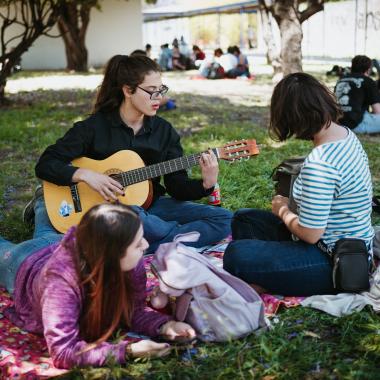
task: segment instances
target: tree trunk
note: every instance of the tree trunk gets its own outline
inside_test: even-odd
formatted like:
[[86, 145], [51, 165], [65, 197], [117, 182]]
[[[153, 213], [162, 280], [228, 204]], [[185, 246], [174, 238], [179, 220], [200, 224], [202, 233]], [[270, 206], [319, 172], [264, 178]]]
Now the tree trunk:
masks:
[[[62, 1], [50, 0], [40, 1], [22, 0], [16, 1], [3, 1], [0, 8], [0, 17], [1, 21], [0, 34], [0, 106], [8, 103], [5, 97], [5, 90], [7, 79], [11, 74], [14, 66], [20, 63], [22, 55], [31, 47], [38, 37], [42, 35], [47, 35], [58, 19], [61, 9]], [[8, 32], [7, 28], [12, 28], [15, 24], [20, 32], [16, 35]], [[16, 45], [9, 49], [11, 43]]]
[[282, 72], [282, 68], [281, 61], [280, 52], [275, 42], [273, 33], [272, 16], [268, 9], [261, 4], [259, 9], [261, 18], [261, 22], [263, 31], [263, 35], [264, 41], [267, 47], [267, 51], [266, 55], [268, 64], [272, 65], [274, 73], [274, 77], [278, 77]]
[[300, 19], [299, 20], [296, 7], [298, 2], [294, 0], [281, 0], [276, 2], [274, 9], [274, 15], [280, 29], [281, 39], [281, 50], [282, 70], [284, 75], [302, 71], [302, 51], [301, 47], [303, 35]]
[[58, 21], [58, 27], [64, 41], [67, 63], [67, 70], [74, 71], [84, 72], [88, 71], [88, 52], [85, 43], [85, 39], [90, 17], [91, 8], [96, 5], [96, 0], [82, 5], [78, 5], [74, 2], [65, 3], [63, 11]]

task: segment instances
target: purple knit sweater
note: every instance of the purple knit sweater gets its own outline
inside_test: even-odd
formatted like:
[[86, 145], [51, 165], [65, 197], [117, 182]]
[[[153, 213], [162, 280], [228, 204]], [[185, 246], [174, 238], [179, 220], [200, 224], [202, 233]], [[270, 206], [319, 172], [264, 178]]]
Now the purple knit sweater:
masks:
[[[119, 363], [125, 363], [125, 347], [128, 342], [127, 339], [116, 344], [105, 342], [86, 352], [80, 352], [88, 344], [79, 336], [79, 320], [83, 299], [83, 290], [79, 284], [72, 255], [75, 239], [75, 228], [71, 228], [67, 233], [64, 239], [69, 248], [65, 248], [60, 243], [50, 246], [36, 252], [27, 258], [20, 267], [17, 274], [14, 297], [14, 307], [7, 310], [6, 315], [13, 323], [29, 332], [43, 334], [46, 340], [49, 352], [56, 368], [70, 368], [74, 366], [101, 366], [105, 364], [107, 359], [112, 356]], [[146, 275], [142, 259], [132, 273], [135, 291], [134, 310], [130, 331], [151, 336], [156, 336], [161, 325], [172, 318], [157, 312], [146, 306], [145, 300], [146, 294]]]

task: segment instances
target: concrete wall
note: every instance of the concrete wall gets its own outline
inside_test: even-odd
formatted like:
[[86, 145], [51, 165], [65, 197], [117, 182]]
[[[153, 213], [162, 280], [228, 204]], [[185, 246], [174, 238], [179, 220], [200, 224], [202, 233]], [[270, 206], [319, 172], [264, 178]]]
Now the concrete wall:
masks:
[[[127, 54], [134, 50], [143, 46], [142, 29], [143, 18], [142, 20], [141, 0], [104, 0], [101, 2], [102, 10], [100, 11], [93, 9], [91, 13], [91, 20], [88, 29], [86, 39], [86, 43], [89, 54], [89, 66], [100, 66], [107, 62], [110, 57], [115, 54]], [[66, 59], [63, 40], [60, 38], [49, 38], [42, 35], [22, 58], [22, 67], [25, 69], [64, 69], [66, 66]], [[54, 28], [50, 34], [58, 35], [57, 28]]]
[[152, 22], [148, 22], [143, 24], [143, 38], [144, 46], [148, 43], [152, 45], [154, 53], [157, 55], [160, 49], [160, 45], [167, 43], [171, 46], [171, 44], [174, 38], [180, 39], [181, 36], [183, 36], [185, 41], [189, 44], [192, 40], [191, 36], [190, 23], [189, 18], [180, 18], [176, 19], [172, 19]]
[[[350, 0], [348, 1], [325, 3], [325, 10], [314, 15], [302, 24], [303, 30], [303, 37], [302, 48], [303, 56], [311, 56], [341, 58], [349, 58], [358, 54], [363, 54], [373, 57], [380, 57], [380, 0]], [[265, 54], [266, 48], [262, 36], [261, 29], [261, 25], [259, 25], [259, 51]], [[280, 46], [280, 36], [278, 28], [273, 20], [275, 38], [278, 46]]]

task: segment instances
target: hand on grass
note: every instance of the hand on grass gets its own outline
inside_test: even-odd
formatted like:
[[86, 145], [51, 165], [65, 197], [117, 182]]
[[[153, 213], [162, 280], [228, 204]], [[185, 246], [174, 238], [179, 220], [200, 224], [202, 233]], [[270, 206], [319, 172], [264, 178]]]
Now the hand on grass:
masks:
[[168, 343], [159, 343], [149, 340], [142, 340], [138, 342], [129, 345], [129, 352], [128, 354], [134, 358], [153, 357], [160, 357], [168, 355], [170, 353], [171, 347]]
[[167, 337], [170, 341], [171, 338], [173, 340], [176, 336], [180, 336], [192, 338], [196, 336], [195, 330], [188, 324], [183, 322], [173, 321], [169, 321], [162, 326], [160, 330], [160, 335]]

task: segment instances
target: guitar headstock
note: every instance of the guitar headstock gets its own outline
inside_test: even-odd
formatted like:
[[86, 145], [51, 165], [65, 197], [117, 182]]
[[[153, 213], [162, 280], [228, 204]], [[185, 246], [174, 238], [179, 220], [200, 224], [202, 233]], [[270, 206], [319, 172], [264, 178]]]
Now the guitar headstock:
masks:
[[232, 162], [236, 160], [247, 159], [251, 156], [259, 154], [259, 150], [255, 139], [243, 139], [241, 140], [236, 140], [232, 142], [226, 144], [222, 147], [217, 149], [219, 158], [225, 160]]

